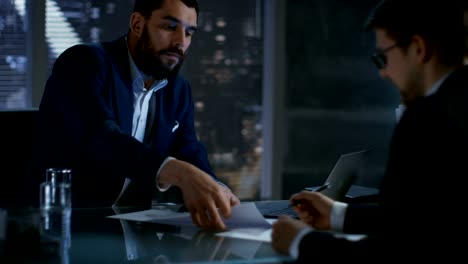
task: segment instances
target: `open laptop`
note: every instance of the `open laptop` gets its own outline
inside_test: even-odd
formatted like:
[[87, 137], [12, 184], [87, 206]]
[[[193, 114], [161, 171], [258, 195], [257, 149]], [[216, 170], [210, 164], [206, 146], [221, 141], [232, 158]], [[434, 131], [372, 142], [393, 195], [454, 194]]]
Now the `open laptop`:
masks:
[[[337, 201], [343, 201], [352, 184], [354, 183], [364, 165], [370, 149], [369, 149], [343, 154], [338, 159], [329, 175], [323, 184], [324, 185], [328, 185], [329, 187], [319, 192]], [[289, 200], [268, 200], [266, 201], [259, 201], [255, 202], [257, 207], [264, 217], [270, 218], [274, 218], [280, 215], [287, 215], [298, 218], [297, 214], [291, 206]], [[314, 191], [321, 186], [315, 187], [306, 187], [305, 190]]]

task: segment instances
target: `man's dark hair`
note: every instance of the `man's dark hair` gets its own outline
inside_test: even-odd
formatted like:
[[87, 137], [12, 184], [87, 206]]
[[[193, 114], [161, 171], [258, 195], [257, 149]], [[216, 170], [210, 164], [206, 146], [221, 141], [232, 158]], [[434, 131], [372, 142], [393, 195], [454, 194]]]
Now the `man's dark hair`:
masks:
[[462, 0], [446, 0], [442, 1], [436, 0], [383, 0], [372, 10], [364, 27], [368, 30], [379, 28], [385, 30], [388, 35], [403, 46], [410, 43], [412, 37], [419, 34], [428, 44], [429, 49], [435, 50], [439, 57], [441, 63], [450, 65], [461, 63], [463, 59], [465, 40], [464, 32]]
[[[165, 0], [135, 0], [133, 12], [137, 12], [143, 15], [146, 19], [150, 18], [153, 11], [159, 9], [162, 5]], [[199, 5], [197, 0], [179, 0], [182, 2], [188, 7], [191, 8], [195, 8], [198, 17], [199, 11]], [[171, 1], [175, 1], [173, 0], [168, 0]]]

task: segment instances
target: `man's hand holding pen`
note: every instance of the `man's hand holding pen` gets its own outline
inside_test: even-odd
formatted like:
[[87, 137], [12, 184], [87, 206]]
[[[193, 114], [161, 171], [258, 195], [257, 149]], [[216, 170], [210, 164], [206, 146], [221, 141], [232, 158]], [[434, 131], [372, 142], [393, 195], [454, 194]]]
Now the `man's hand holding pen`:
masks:
[[325, 230], [330, 230], [330, 216], [332, 207], [334, 201], [321, 193], [318, 190], [322, 191], [330, 187], [332, 185], [326, 184], [318, 188], [313, 191], [308, 191], [304, 190], [299, 193], [292, 195], [290, 199], [291, 203], [298, 214], [300, 219], [311, 226], [316, 229]]
[[[306, 191], [319, 192], [320, 192], [327, 189], [331, 187], [331, 185], [330, 183], [326, 183], [322, 185], [317, 187], [309, 187], [305, 188]], [[293, 197], [291, 197], [291, 205], [293, 206], [297, 206], [301, 204], [301, 200], [293, 199]]]
[[273, 224], [272, 233], [272, 245], [278, 252], [288, 253], [290, 245], [296, 235], [302, 230], [309, 227], [319, 230], [330, 230], [331, 227], [330, 222], [331, 209], [334, 201], [321, 193], [319, 192], [331, 187], [329, 183], [325, 184], [312, 190], [305, 190], [291, 196], [290, 201], [293, 207], [298, 213], [300, 220], [294, 219], [288, 216], [280, 216], [277, 221]]

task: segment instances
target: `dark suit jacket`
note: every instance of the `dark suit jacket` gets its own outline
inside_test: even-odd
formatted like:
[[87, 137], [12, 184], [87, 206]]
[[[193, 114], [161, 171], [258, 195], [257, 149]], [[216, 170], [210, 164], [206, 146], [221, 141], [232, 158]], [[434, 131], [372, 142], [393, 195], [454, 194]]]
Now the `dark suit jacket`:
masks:
[[[56, 60], [52, 73], [47, 82], [39, 110], [39, 136], [36, 155], [37, 166], [40, 171], [40, 177], [44, 177], [42, 172], [48, 167], [64, 167], [73, 169], [73, 207], [108, 206], [113, 204], [120, 192], [126, 177], [130, 178], [137, 188], [133, 188], [135, 195], [129, 202], [147, 205], [151, 204], [151, 192], [155, 186], [155, 178], [157, 171], [164, 159], [170, 156], [189, 162], [216, 178], [210, 166], [205, 148], [197, 139], [194, 124], [194, 110], [190, 84], [178, 75], [169, 79], [167, 86], [157, 91], [154, 96], [156, 101], [155, 111], [149, 114], [148, 118], [154, 118], [152, 129], [147, 127], [144, 145], [131, 136], [133, 112], [133, 93], [127, 46], [124, 37], [117, 40], [99, 45], [77, 45], [68, 49]], [[173, 131], [176, 121], [180, 124], [177, 130]]]
[[467, 187], [464, 183], [468, 173], [468, 67], [462, 67], [451, 74], [442, 84], [437, 92], [430, 96], [417, 99], [409, 105], [395, 128], [390, 146], [388, 163], [382, 183], [380, 200], [378, 206], [366, 205], [350, 205], [345, 218], [344, 231], [352, 233], [367, 233], [369, 238], [354, 243], [335, 238], [329, 234], [316, 232], [308, 235], [300, 242], [300, 261], [309, 263], [322, 257], [327, 260], [342, 259], [370, 262], [378, 260], [399, 260], [405, 258], [423, 260], [436, 259], [441, 256], [446, 260], [459, 257], [466, 251], [458, 241], [467, 235], [467, 219], [465, 210], [467, 206]]

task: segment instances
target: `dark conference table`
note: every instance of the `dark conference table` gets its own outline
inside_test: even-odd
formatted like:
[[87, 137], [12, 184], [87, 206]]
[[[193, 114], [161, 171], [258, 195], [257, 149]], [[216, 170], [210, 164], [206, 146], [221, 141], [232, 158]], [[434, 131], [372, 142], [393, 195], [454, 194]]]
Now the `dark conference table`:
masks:
[[[72, 209], [70, 218], [69, 233], [62, 230], [61, 238], [56, 241], [47, 240], [40, 230], [41, 216], [39, 209], [32, 208], [28, 209], [0, 210], [0, 263], [131, 263], [286, 263], [291, 262], [290, 257], [277, 253], [273, 250], [270, 243], [215, 235], [215, 233], [201, 230], [193, 226], [174, 226], [107, 218], [106, 216], [122, 213], [144, 210], [146, 208], [121, 208], [117, 210], [110, 208], [100, 208]], [[64, 246], [66, 240], [70, 240], [70, 247]]]

